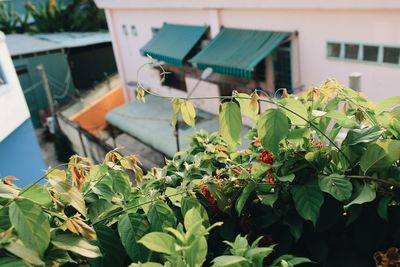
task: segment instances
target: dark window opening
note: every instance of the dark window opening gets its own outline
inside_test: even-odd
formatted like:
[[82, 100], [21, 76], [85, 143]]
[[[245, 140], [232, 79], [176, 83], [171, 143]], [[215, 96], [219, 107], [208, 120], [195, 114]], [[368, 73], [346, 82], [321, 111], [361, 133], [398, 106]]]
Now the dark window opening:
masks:
[[339, 43], [328, 43], [327, 50], [328, 57], [336, 58], [340, 58], [341, 48], [341, 44]]
[[384, 47], [384, 51], [383, 60], [384, 63], [397, 64], [399, 64], [400, 50], [400, 48], [396, 48]]
[[289, 93], [293, 93], [292, 86], [292, 79], [291, 56], [291, 51], [290, 47], [279, 47], [276, 51], [274, 55], [274, 84], [275, 90], [279, 90], [281, 88], [286, 88]]
[[18, 67], [16, 68], [16, 72], [18, 76], [25, 74], [28, 74], [28, 68], [24, 66], [20, 67]]
[[379, 48], [378, 46], [370, 46], [367, 45], [363, 46], [363, 60], [366, 61], [376, 62], [378, 60], [378, 56]]
[[345, 44], [345, 58], [348, 59], [358, 59], [359, 45], [357, 44]]
[[[162, 85], [186, 92], [187, 92], [187, 88], [185, 79], [185, 75], [183, 71], [176, 70], [175, 68], [171, 69], [166, 70], [167, 74], [165, 74], [165, 77], [163, 82]], [[160, 73], [161, 75], [161, 71], [160, 69]], [[161, 78], [163, 77], [161, 76], [160, 76]]]

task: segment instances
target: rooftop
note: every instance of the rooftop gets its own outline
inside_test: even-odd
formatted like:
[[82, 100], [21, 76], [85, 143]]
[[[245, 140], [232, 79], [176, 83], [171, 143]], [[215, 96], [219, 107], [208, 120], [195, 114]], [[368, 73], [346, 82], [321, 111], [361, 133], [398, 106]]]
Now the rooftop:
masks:
[[111, 42], [111, 35], [107, 32], [65, 32], [61, 33], [51, 33], [30, 35], [28, 34], [14, 34], [6, 35], [6, 42], [10, 52], [11, 56], [29, 54], [66, 48], [80, 47], [102, 43]]

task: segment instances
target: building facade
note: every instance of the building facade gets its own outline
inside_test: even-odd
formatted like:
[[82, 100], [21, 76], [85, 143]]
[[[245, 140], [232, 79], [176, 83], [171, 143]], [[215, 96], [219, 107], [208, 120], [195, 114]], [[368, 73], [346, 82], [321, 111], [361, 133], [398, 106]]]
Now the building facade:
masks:
[[29, 110], [8, 50], [5, 42], [5, 38], [4, 34], [0, 32], [0, 125], [0, 177], [10, 176], [14, 176], [18, 178], [17, 185], [23, 186], [33, 182], [42, 176], [44, 172], [45, 166], [39, 147], [31, 120]]
[[[335, 1], [313, 0], [253, 0], [243, 1], [211, 0], [173, 1], [159, 0], [96, 0], [97, 5], [105, 10], [112, 39], [119, 73], [125, 85], [139, 80], [153, 91], [168, 95], [184, 96], [199, 80], [199, 64], [192, 64], [196, 59], [196, 54], [186, 60], [184, 68], [172, 69], [180, 74], [180, 78], [172, 78], [171, 83], [161, 84], [159, 71], [155, 69], [141, 72], [139, 78], [137, 70], [148, 61], [144, 48], [166, 24], [208, 26], [208, 31], [199, 44], [199, 53], [203, 53], [215, 39], [221, 38], [221, 31], [228, 29], [281, 33], [287, 33], [287, 38], [277, 45], [254, 67], [252, 77], [238, 80], [234, 72], [222, 73], [215, 68], [211, 79], [200, 83], [193, 96], [225, 94], [236, 88], [253, 88], [260, 87], [271, 94], [282, 87], [295, 92], [320, 83], [328, 78], [335, 78], [347, 86], [350, 76], [361, 76], [360, 90], [373, 101], [378, 101], [388, 96], [399, 94], [398, 79], [400, 72], [400, 2], [393, 0], [339, 0]], [[214, 112], [218, 112], [218, 104], [210, 101], [204, 101], [197, 104], [204, 109]], [[242, 34], [234, 38], [225, 38], [226, 51], [236, 43], [243, 42]], [[126, 99], [134, 99], [134, 89], [126, 85]], [[222, 54], [227, 52], [220, 48]], [[185, 34], [179, 37], [184, 40]], [[262, 79], [253, 78], [258, 75]]]

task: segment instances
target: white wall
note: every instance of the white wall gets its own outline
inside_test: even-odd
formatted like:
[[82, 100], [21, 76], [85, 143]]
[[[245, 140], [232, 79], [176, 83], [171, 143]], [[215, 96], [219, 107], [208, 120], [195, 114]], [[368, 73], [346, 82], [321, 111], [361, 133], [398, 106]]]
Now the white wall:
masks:
[[[400, 74], [400, 66], [395, 66], [337, 61], [326, 58], [326, 42], [331, 41], [364, 43], [400, 46], [400, 9], [391, 10], [347, 9], [276, 9], [233, 8], [215, 9], [180, 9], [176, 8], [162, 9], [132, 9], [122, 8], [122, 3], [119, 8], [111, 8], [106, 10], [108, 20], [113, 37], [113, 43], [117, 57], [118, 67], [122, 77], [125, 82], [137, 80], [136, 70], [148, 60], [141, 56], [139, 50], [144, 44], [152, 38], [151, 27], [160, 27], [164, 22], [197, 25], [211, 25], [211, 32], [214, 37], [219, 26], [254, 29], [277, 31], [299, 31], [298, 39], [294, 41], [293, 68], [293, 77], [294, 87], [303, 84], [307, 87], [319, 84], [327, 78], [336, 78], [344, 84], [348, 84], [348, 74], [359, 71], [362, 75], [362, 91], [372, 100], [377, 101], [391, 95], [400, 95], [398, 87]], [[160, 86], [158, 72], [150, 70], [141, 72], [139, 79], [146, 85], [158, 92], [169, 95], [182, 95], [180, 91]], [[129, 31], [131, 25], [135, 25], [137, 30], [137, 36], [123, 34], [122, 25], [126, 25]], [[208, 84], [204, 83], [196, 90], [207, 95], [212, 93], [207, 91]]]
[[3, 140], [19, 126], [30, 117], [30, 114], [16, 73], [7, 47], [5, 43], [5, 35], [0, 31], [0, 67], [5, 77], [7, 85], [0, 85], [0, 142]]

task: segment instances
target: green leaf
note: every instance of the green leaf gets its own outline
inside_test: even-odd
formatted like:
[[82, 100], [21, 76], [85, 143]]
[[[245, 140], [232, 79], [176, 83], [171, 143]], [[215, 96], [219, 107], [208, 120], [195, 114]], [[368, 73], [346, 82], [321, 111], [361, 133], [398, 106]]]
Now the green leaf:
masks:
[[188, 101], [184, 101], [181, 105], [180, 110], [181, 108], [182, 117], [185, 123], [190, 126], [194, 128], [195, 126], [195, 122], [196, 112], [192, 103]]
[[121, 241], [116, 231], [105, 225], [96, 225], [95, 228], [97, 239], [98, 245], [103, 256], [102, 257], [98, 257], [90, 262], [92, 266], [94, 265], [98, 267], [120, 266], [124, 266], [126, 255], [125, 250], [121, 243]]
[[319, 184], [320, 188], [323, 192], [329, 193], [331, 195], [339, 201], [343, 202], [348, 200], [351, 198], [352, 192], [352, 188], [353, 190], [352, 184], [344, 175], [332, 174], [328, 176], [321, 176], [319, 180]]
[[280, 176], [282, 177], [275, 175], [273, 175], [275, 179], [276, 178], [278, 180], [282, 182], [293, 182], [294, 178], [295, 178], [295, 174], [291, 173], [292, 174], [289, 174], [285, 176]]
[[8, 257], [4, 257], [0, 258], [0, 266], [5, 267], [30, 267], [30, 265], [29, 265], [22, 260], [20, 259]]
[[382, 131], [379, 127], [373, 126], [374, 127], [369, 127], [361, 129], [355, 129], [349, 130], [346, 137], [343, 141], [343, 145], [355, 145], [361, 143], [367, 143], [375, 141], [379, 138], [382, 133]]
[[208, 214], [206, 210], [196, 198], [190, 197], [183, 197], [181, 201], [181, 209], [182, 217], [185, 217], [186, 214], [190, 209], [195, 208], [199, 212], [201, 217], [203, 221], [203, 225], [206, 227], [210, 226], [209, 225], [209, 219]]
[[[287, 98], [282, 101], [283, 105], [290, 110], [284, 110], [285, 113], [292, 123], [292, 124], [299, 125], [305, 125], [307, 124], [308, 114], [306, 107], [302, 102], [296, 99], [292, 98]], [[301, 117], [297, 116], [300, 115]]]
[[145, 261], [147, 256], [148, 256], [148, 252], [141, 244], [137, 243], [150, 229], [150, 226], [147, 220], [143, 215], [139, 214], [124, 214], [120, 219], [118, 223], [118, 230], [120, 238], [122, 243], [125, 248], [128, 255], [133, 261]]
[[14, 241], [13, 241], [4, 246], [4, 247], [7, 251], [22, 259], [28, 263], [30, 264], [37, 265], [43, 265], [44, 263], [40, 258], [37, 252], [21, 244]]
[[40, 205], [47, 207], [52, 203], [52, 198], [49, 191], [44, 187], [40, 185], [36, 184], [35, 184], [31, 187], [21, 195], [21, 194], [19, 195], [34, 202]]
[[165, 265], [159, 264], [161, 263], [151, 262], [146, 262], [144, 263], [133, 263], [128, 266], [129, 267], [162, 267]]
[[187, 251], [187, 258], [188, 266], [202, 266], [206, 259], [207, 253], [207, 242], [206, 237], [202, 236], [197, 238], [195, 242], [191, 244], [191, 248]]
[[335, 119], [337, 124], [343, 127], [344, 128], [355, 128], [359, 127], [359, 125], [355, 119], [352, 119], [348, 117], [347, 116], [345, 113], [335, 110], [328, 112], [325, 116], [329, 118]]
[[54, 237], [51, 242], [55, 247], [69, 251], [88, 258], [96, 258], [101, 256], [102, 255], [99, 248], [89, 243], [89, 241], [83, 238], [73, 234], [59, 234]]
[[50, 226], [48, 221], [41, 209], [37, 204], [29, 200], [25, 199], [21, 199], [14, 202], [10, 205], [9, 215], [11, 223], [16, 230], [19, 237], [26, 246], [33, 249], [38, 252], [38, 253], [42, 257], [49, 244], [50, 240]]
[[253, 178], [257, 178], [262, 175], [266, 173], [266, 171], [270, 169], [272, 167], [262, 162], [260, 162], [255, 164], [254, 164], [251, 169], [251, 175]]
[[[286, 266], [290, 267], [298, 265], [304, 263], [308, 263], [313, 262], [309, 259], [304, 257], [298, 257], [291, 255], [282, 255], [282, 256], [278, 258], [274, 261], [270, 267], [282, 267]], [[286, 265], [283, 265], [282, 262], [285, 262]]]
[[98, 199], [103, 199], [109, 202], [112, 200], [114, 193], [112, 189], [109, 184], [103, 183], [97, 183], [92, 189], [93, 193], [94, 193], [100, 198]]
[[212, 196], [216, 199], [218, 208], [222, 211], [225, 212], [227, 211], [230, 206], [228, 199], [228, 198], [222, 190], [214, 184], [211, 183], [207, 185], [207, 186]]
[[6, 230], [10, 228], [11, 227], [11, 223], [9, 217], [9, 208], [7, 207], [4, 207], [0, 208], [0, 230]]
[[158, 201], [151, 206], [147, 215], [151, 226], [151, 230], [153, 231], [157, 231], [162, 232], [166, 227], [170, 227], [174, 228], [176, 223], [176, 218], [171, 208], [163, 202], [159, 201]]
[[193, 208], [186, 212], [186, 213], [184, 217], [184, 224], [186, 231], [190, 231], [188, 230], [194, 225], [202, 220], [201, 216], [199, 212], [196, 208]]
[[256, 188], [256, 184], [255, 183], [251, 181], [250, 183], [246, 185], [236, 203], [236, 209], [239, 215], [241, 215], [242, 210], [248, 199], [250, 195], [254, 190]]
[[180, 191], [178, 189], [170, 187], [167, 187], [165, 191], [165, 193], [171, 201], [172, 203], [176, 203], [176, 202], [180, 203], [182, 198], [182, 195], [184, 194], [178, 194]]
[[391, 109], [398, 105], [400, 105], [400, 96], [391, 96], [379, 102], [375, 108], [375, 114], [377, 114], [377, 115], [383, 112]]
[[176, 254], [175, 247], [175, 239], [170, 235], [165, 233], [157, 232], [152, 232], [147, 234], [138, 241], [138, 242], [142, 244], [149, 249], [153, 251], [170, 255]]
[[129, 177], [125, 172], [121, 171], [117, 170], [119, 171], [114, 171], [110, 172], [110, 176], [112, 180], [112, 187], [114, 192], [117, 193], [121, 194], [126, 199], [128, 198], [131, 191], [131, 187]]
[[400, 140], [395, 140], [387, 139], [385, 140], [381, 140], [377, 141], [369, 146], [366, 151], [363, 155], [360, 160], [360, 165], [361, 169], [365, 174], [369, 170], [381, 169], [389, 167], [393, 164], [400, 159]]
[[303, 219], [311, 221], [315, 226], [318, 218], [320, 209], [324, 201], [324, 196], [317, 183], [310, 183], [303, 185], [296, 185], [292, 187], [290, 191], [293, 197], [294, 203], [295, 203], [295, 207], [299, 214]]
[[289, 125], [288, 120], [285, 114], [281, 110], [277, 109], [270, 109], [262, 114], [257, 124], [257, 129], [260, 140], [263, 147], [276, 155], [279, 150], [279, 144], [281, 140], [287, 136], [289, 129]]
[[242, 119], [239, 106], [234, 102], [221, 103], [219, 115], [219, 120], [220, 134], [228, 144], [232, 150], [236, 150], [236, 144], [240, 142], [240, 135], [242, 128]]
[[178, 98], [173, 98], [171, 102], [172, 104], [172, 114], [171, 123], [172, 127], [175, 127], [178, 119], [180, 108], [181, 110], [181, 106], [180, 99]]
[[356, 198], [348, 204], [343, 207], [346, 209], [355, 204], [362, 204], [364, 203], [373, 201], [376, 197], [376, 191], [370, 187], [366, 182], [362, 187], [362, 188], [358, 190], [358, 194]]
[[271, 247], [255, 247], [257, 248], [252, 248], [246, 251], [245, 254], [245, 258], [252, 260], [253, 266], [263, 266], [263, 259], [273, 252], [273, 248]]
[[296, 241], [299, 240], [302, 234], [303, 230], [303, 221], [297, 216], [289, 216], [284, 219], [284, 224], [285, 224], [289, 226], [289, 231]]
[[262, 204], [269, 206], [270, 206], [272, 209], [275, 203], [278, 199], [278, 193], [272, 193], [270, 194], [262, 194], [257, 196], [260, 198]]
[[216, 267], [221, 267], [236, 266], [240, 266], [240, 264], [243, 264], [249, 262], [247, 259], [241, 256], [229, 255], [225, 255], [227, 256], [220, 256], [216, 258], [212, 261], [213, 265], [211, 266]]

